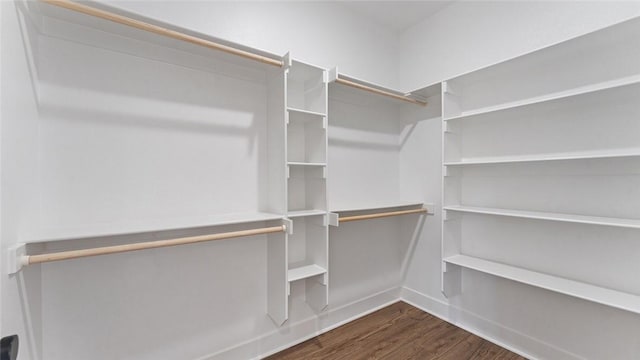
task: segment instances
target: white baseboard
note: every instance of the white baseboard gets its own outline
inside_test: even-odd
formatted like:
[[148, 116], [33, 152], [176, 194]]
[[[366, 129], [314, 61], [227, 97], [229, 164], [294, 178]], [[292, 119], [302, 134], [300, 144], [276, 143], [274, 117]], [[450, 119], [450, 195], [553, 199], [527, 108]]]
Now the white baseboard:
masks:
[[197, 360], [233, 360], [260, 359], [288, 348], [373, 312], [399, 301], [401, 288], [397, 287], [374, 294], [366, 298], [335, 308], [329, 308], [320, 316], [302, 320], [288, 326], [285, 331], [277, 330], [224, 350], [200, 358]]
[[460, 309], [409, 288], [404, 287], [386, 290], [360, 300], [335, 308], [329, 309], [318, 317], [308, 318], [289, 325], [284, 332], [279, 329], [240, 344], [200, 358], [197, 360], [235, 360], [258, 359], [268, 356], [293, 346], [399, 301], [403, 301], [424, 311], [453, 324], [467, 331], [529, 359], [581, 360], [581, 357], [496, 323], [472, 313]]
[[406, 287], [401, 290], [401, 300], [424, 311], [455, 325], [463, 329], [524, 357], [528, 359], [538, 359], [581, 360], [581, 357], [564, 350], [501, 325], [464, 310], [459, 309], [444, 302]]

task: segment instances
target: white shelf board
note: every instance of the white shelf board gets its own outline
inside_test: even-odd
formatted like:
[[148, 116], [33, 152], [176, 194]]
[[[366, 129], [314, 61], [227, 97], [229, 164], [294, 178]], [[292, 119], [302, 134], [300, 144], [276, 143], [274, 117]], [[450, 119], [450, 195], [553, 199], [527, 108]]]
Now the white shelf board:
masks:
[[443, 119], [445, 121], [457, 120], [499, 111], [532, 105], [571, 97], [578, 96], [635, 84], [640, 84], [640, 74], [628, 77], [575, 88], [569, 90], [561, 91], [536, 97], [481, 108], [462, 112], [461, 114]]
[[468, 213], [481, 214], [521, 218], [574, 223], [627, 228], [640, 229], [640, 220], [621, 218], [601, 217], [559, 213], [541, 212], [493, 208], [475, 207], [463, 206], [445, 206], [444, 210]]
[[363, 211], [381, 209], [399, 208], [404, 207], [421, 207], [425, 204], [422, 202], [399, 202], [397, 203], [390, 203], [368, 204], [364, 204], [351, 207], [344, 207], [331, 210], [330, 212], [337, 212], [335, 213], [344, 212], [348, 212]]
[[464, 255], [455, 255], [444, 259], [445, 262], [451, 264], [529, 285], [571, 296], [635, 313], [640, 313], [640, 296], [605, 288], [598, 286], [520, 268]]
[[313, 209], [309, 209], [311, 210], [301, 210], [289, 211], [287, 215], [288, 218], [292, 218], [310, 216], [319, 215], [323, 215], [327, 214], [327, 211], [323, 210]]
[[289, 107], [288, 106], [287, 111], [291, 113], [291, 115], [296, 114], [296, 118], [300, 118], [300, 119], [305, 121], [308, 119], [310, 120], [319, 117], [324, 117], [327, 115], [322, 113], [297, 108]]
[[[379, 104], [381, 101], [387, 103], [397, 105], [405, 105], [410, 103], [400, 99], [368, 91], [332, 81], [329, 82], [329, 99], [348, 99], [362, 105]], [[378, 84], [358, 78], [341, 73], [336, 70], [337, 76], [341, 79], [347, 80], [367, 87], [410, 99], [423, 100], [418, 92], [414, 94], [418, 96], [412, 96], [414, 93], [409, 93]]]
[[326, 163], [320, 163], [302, 162], [288, 162], [287, 164], [290, 166], [326, 166]]
[[632, 157], [636, 157], [640, 156], [640, 149], [636, 150], [620, 151], [613, 151], [608, 153], [604, 152], [585, 152], [563, 153], [530, 156], [532, 155], [519, 156], [491, 157], [481, 158], [469, 158], [458, 161], [444, 162], [443, 165], [448, 166], [481, 165], [497, 164], [516, 163], [534, 162], [555, 161], [580, 160], [617, 158]]
[[327, 272], [327, 270], [315, 264], [308, 265], [294, 268], [288, 270], [288, 281], [291, 282], [323, 274]]
[[148, 220], [135, 222], [108, 222], [75, 227], [48, 229], [43, 229], [34, 234], [29, 235], [21, 242], [32, 243], [56, 241], [109, 236], [130, 235], [143, 233], [205, 227], [229, 225], [246, 223], [267, 221], [284, 219], [284, 215], [260, 212], [253, 213], [234, 213], [206, 216], [163, 219]]
[[[162, 46], [205, 57], [210, 60], [217, 59], [232, 63], [262, 70], [269, 69], [274, 66], [267, 64], [189, 42], [172, 38], [151, 32], [135, 28], [115, 22], [102, 19], [89, 15], [42, 2], [33, 7], [36, 12], [45, 16], [42, 21], [33, 23], [40, 25], [38, 30], [41, 34], [58, 38], [69, 39], [73, 41], [83, 43], [87, 41], [87, 34], [81, 31], [61, 31], [58, 26], [51, 26], [51, 20], [61, 21], [72, 26], [82, 26], [89, 32], [98, 31], [126, 38]], [[153, 25], [199, 38], [275, 60], [283, 60], [281, 55], [216, 37], [156, 19], [147, 17], [121, 8], [103, 3], [93, 3], [89, 6], [111, 12]], [[92, 42], [91, 46], [104, 46]], [[69, 37], [70, 32], [73, 36]]]

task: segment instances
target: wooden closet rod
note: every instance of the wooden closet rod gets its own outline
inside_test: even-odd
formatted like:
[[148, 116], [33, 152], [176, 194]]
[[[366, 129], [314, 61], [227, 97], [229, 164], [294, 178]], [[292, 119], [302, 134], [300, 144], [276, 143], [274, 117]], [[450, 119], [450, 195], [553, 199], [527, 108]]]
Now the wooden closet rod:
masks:
[[349, 80], [343, 79], [338, 76], [335, 81], [337, 83], [357, 88], [366, 91], [389, 97], [423, 106], [427, 106], [427, 102], [415, 99], [405, 96], [397, 94], [365, 85]]
[[22, 258], [22, 265], [27, 265], [86, 257], [110, 254], [165, 247], [203, 242], [249, 236], [281, 232], [286, 232], [286, 225], [270, 227], [246, 230], [206, 235], [179, 238], [113, 246], [95, 248], [89, 249], [65, 251], [61, 252], [35, 255], [27, 255]]
[[387, 212], [371, 214], [364, 215], [360, 215], [345, 217], [339, 217], [339, 223], [346, 222], [364, 220], [396, 216], [411, 214], [423, 213], [427, 213], [429, 210], [422, 208], [420, 209], [405, 210], [399, 211]]
[[162, 27], [114, 13], [78, 3], [70, 0], [40, 0], [46, 3], [110, 21], [171, 38], [191, 43], [212, 49], [221, 51], [274, 66], [281, 67], [284, 65], [283, 61], [271, 58], [246, 51], [180, 32]]

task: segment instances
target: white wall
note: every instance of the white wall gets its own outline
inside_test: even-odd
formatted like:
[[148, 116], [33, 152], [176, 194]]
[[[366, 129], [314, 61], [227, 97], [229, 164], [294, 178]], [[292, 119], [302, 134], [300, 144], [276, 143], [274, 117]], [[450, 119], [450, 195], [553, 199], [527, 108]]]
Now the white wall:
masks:
[[[440, 292], [441, 257], [440, 252], [440, 210], [435, 217], [427, 220], [418, 240], [406, 277], [404, 297], [430, 311], [502, 344], [540, 358], [633, 359], [640, 353], [640, 317], [632, 314], [470, 271], [464, 273], [464, 295], [450, 303]], [[640, 15], [640, 2], [457, 2], [404, 32], [400, 37], [399, 73], [401, 89], [414, 89], [464, 73], [636, 16]], [[426, 120], [422, 126], [430, 127], [423, 135], [425, 171], [427, 192], [440, 192], [442, 142], [440, 124]]]
[[621, 21], [636, 16], [640, 16], [640, 2], [636, 1], [620, 2], [610, 1], [460, 1], [452, 4], [434, 15], [404, 31], [399, 37], [399, 87], [409, 91], [505, 60]]
[[397, 35], [393, 30], [354, 13], [350, 9], [335, 2], [305, 1], [299, 2], [253, 1], [119, 1], [109, 4], [119, 8], [224, 39], [283, 55], [289, 50], [294, 58], [327, 68], [338, 66], [341, 72], [353, 76], [391, 87], [398, 85], [396, 65]]

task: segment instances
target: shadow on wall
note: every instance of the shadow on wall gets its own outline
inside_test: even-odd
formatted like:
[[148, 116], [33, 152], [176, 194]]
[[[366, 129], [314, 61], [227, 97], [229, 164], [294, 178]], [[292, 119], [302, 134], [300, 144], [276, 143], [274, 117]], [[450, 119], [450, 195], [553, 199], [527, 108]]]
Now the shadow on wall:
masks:
[[250, 151], [258, 139], [259, 124], [266, 122], [266, 90], [264, 69], [241, 66], [218, 58], [195, 54], [131, 37], [121, 36], [38, 13], [38, 6], [17, 3], [17, 7], [27, 60], [29, 64], [35, 98], [42, 116], [49, 121], [103, 122], [111, 126], [140, 126], [173, 131], [183, 131], [247, 137]]
[[[338, 306], [372, 294], [401, 286], [418, 239], [422, 230], [426, 215], [408, 215], [399, 217], [351, 222], [342, 224], [338, 227], [330, 227], [330, 283], [332, 288], [330, 293], [332, 306]], [[409, 233], [400, 229], [412, 228], [411, 236], [401, 236]]]

